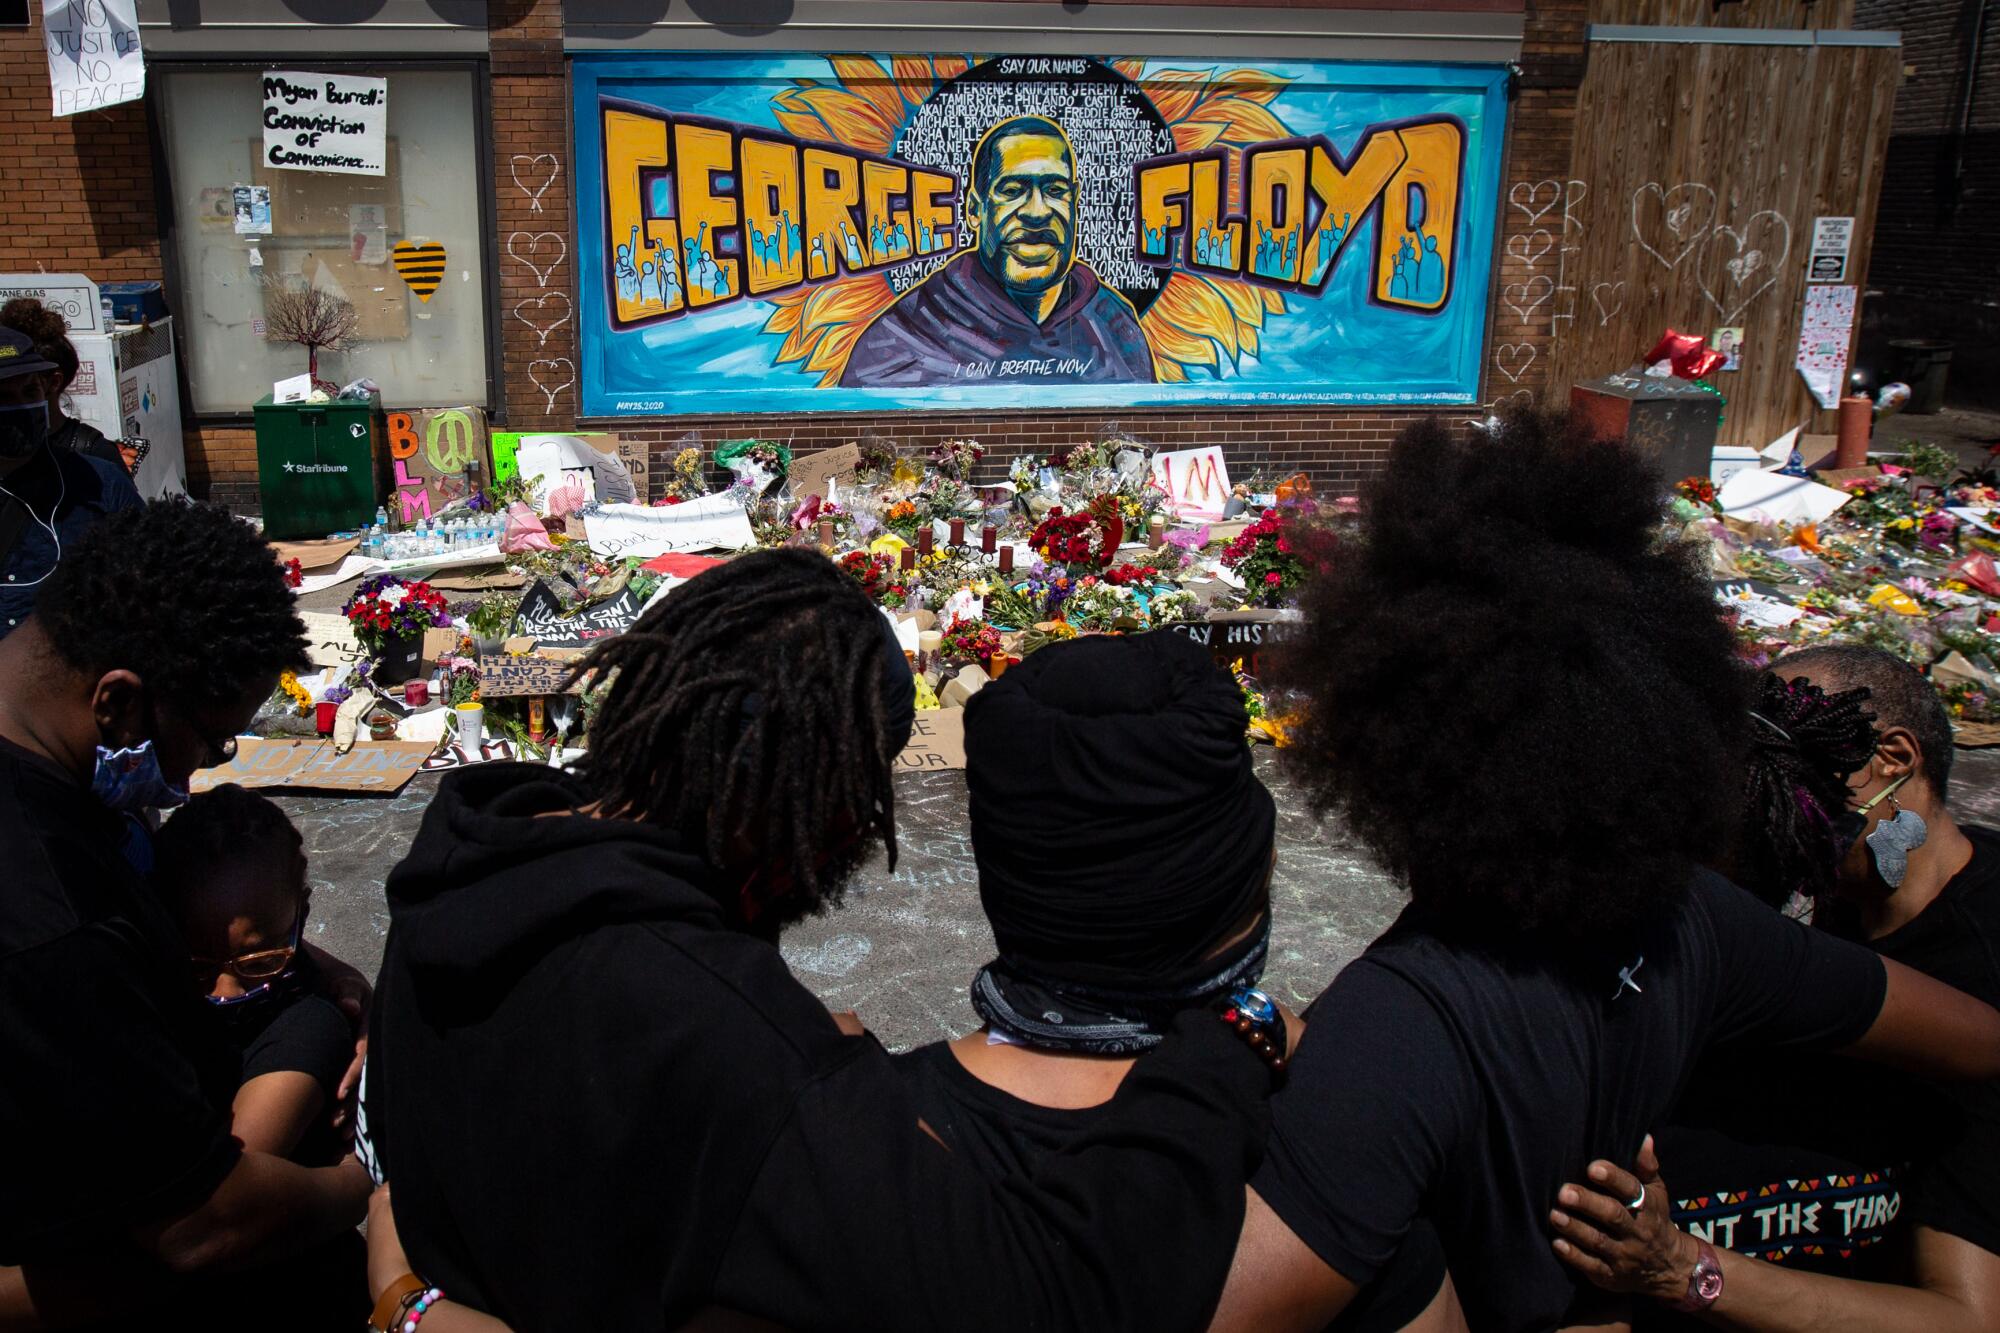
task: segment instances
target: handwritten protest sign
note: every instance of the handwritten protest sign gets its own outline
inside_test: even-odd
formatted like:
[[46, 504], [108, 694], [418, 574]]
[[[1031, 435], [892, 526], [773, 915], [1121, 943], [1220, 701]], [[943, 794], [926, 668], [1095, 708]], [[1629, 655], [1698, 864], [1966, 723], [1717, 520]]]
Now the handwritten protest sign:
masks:
[[1232, 491], [1225, 460], [1219, 447], [1155, 454], [1152, 460], [1153, 477], [1185, 522], [1213, 522], [1221, 520]]
[[835, 448], [796, 458], [788, 472], [794, 498], [802, 502], [809, 493], [825, 498], [827, 482], [831, 479], [845, 485], [854, 475], [859, 465], [859, 444], [850, 443]]
[[342, 174], [383, 175], [385, 171], [387, 104], [387, 79], [311, 72], [272, 71], [263, 76], [264, 163], [272, 168]]
[[49, 63], [54, 116], [65, 116], [141, 99], [145, 90], [145, 68], [134, 0], [43, 0], [44, 37]]
[[643, 605], [629, 586], [608, 599], [570, 615], [561, 597], [544, 581], [537, 581], [524, 595], [511, 633], [534, 638], [539, 648], [585, 648], [596, 641], [621, 634], [637, 622]]
[[938, 771], [961, 770], [966, 766], [964, 734], [964, 710], [960, 708], [918, 710], [909, 741], [895, 762], [900, 771]]
[[[563, 683], [575, 665], [574, 659], [510, 655], [481, 656], [479, 667], [481, 699], [555, 694], [563, 691]], [[572, 693], [580, 691], [580, 684], [569, 689]]]
[[674, 552], [744, 548], [756, 544], [748, 518], [741, 506], [727, 495], [704, 496], [682, 504], [655, 508], [633, 505], [604, 505], [584, 514], [585, 531], [592, 550], [605, 557], [632, 556], [649, 557]]
[[221, 784], [390, 795], [400, 790], [422, 766], [433, 747], [422, 743], [371, 743], [357, 746], [344, 755], [337, 754], [331, 741], [241, 738], [235, 758], [226, 765], [197, 771], [190, 783], [192, 791], [199, 793]]
[[482, 474], [489, 474], [487, 417], [481, 408], [466, 407], [387, 412], [385, 422], [394, 471], [393, 486], [405, 525], [429, 517], [469, 494], [468, 468], [476, 464]]
[[314, 667], [338, 667], [366, 660], [369, 655], [359, 642], [350, 623], [345, 616], [333, 613], [307, 611], [299, 614], [306, 626], [309, 660]]
[[1249, 674], [1257, 675], [1259, 655], [1263, 649], [1296, 637], [1303, 627], [1297, 618], [1280, 611], [1253, 610], [1212, 612], [1205, 621], [1174, 622], [1164, 628], [1208, 647], [1217, 663], [1227, 666], [1241, 660]]

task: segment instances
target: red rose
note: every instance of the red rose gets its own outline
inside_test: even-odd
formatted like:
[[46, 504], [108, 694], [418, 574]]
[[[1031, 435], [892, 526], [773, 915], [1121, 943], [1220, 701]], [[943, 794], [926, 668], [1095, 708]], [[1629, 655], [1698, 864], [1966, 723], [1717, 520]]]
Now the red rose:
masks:
[[1277, 585], [1282, 583], [1282, 575], [1276, 571], [1270, 571], [1265, 576], [1265, 581], [1267, 585]]

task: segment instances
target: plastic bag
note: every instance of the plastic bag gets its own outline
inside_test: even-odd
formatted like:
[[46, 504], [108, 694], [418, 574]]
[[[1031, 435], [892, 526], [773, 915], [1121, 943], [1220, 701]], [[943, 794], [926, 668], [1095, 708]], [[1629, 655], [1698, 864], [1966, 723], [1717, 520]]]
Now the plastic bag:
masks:
[[515, 502], [505, 512], [505, 527], [499, 543], [501, 553], [516, 553], [522, 551], [553, 551], [555, 547], [540, 519], [528, 505], [522, 502]]

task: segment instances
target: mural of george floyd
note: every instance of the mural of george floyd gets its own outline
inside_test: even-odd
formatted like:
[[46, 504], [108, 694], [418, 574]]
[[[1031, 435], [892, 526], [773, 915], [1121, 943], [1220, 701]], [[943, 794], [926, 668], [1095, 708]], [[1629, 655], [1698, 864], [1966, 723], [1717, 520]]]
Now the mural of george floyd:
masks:
[[1057, 56], [816, 55], [579, 55], [573, 68], [581, 416], [613, 418], [703, 413], [1189, 406], [1427, 406], [1477, 401], [1499, 211], [1506, 75], [1502, 66], [1260, 61], [1250, 64]]

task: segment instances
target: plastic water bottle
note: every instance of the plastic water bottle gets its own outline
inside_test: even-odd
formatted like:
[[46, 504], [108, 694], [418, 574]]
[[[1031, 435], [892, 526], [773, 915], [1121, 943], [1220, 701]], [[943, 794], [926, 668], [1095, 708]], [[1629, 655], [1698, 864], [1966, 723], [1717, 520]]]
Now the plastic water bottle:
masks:
[[374, 517], [374, 528], [385, 531], [389, 528], [389, 517], [385, 507], [379, 504]]
[[380, 525], [374, 525], [368, 529], [363, 545], [363, 553], [366, 558], [372, 560], [380, 560], [382, 548], [382, 533]]

